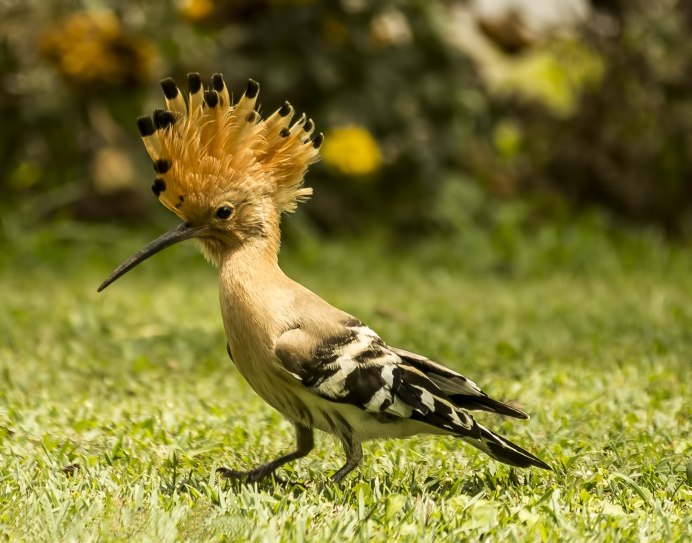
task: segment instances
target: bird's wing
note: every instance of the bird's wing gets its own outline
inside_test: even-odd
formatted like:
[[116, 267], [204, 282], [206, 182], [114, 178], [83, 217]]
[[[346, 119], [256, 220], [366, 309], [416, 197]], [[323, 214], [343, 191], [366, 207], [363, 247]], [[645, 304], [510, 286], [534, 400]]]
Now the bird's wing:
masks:
[[464, 409], [479, 409], [522, 418], [529, 418], [522, 411], [490, 398], [474, 383], [458, 373], [414, 353], [388, 347], [376, 333], [355, 319], [349, 319], [328, 333], [311, 333], [299, 326], [283, 333], [277, 342], [275, 352], [280, 367], [304, 388], [319, 397], [332, 402], [352, 405], [371, 413], [387, 417], [416, 420], [458, 435], [467, 442], [501, 462], [520, 467], [534, 466], [550, 470], [549, 466], [528, 451], [476, 423]]
[[424, 374], [444, 392], [455, 405], [464, 409], [473, 410], [480, 410], [521, 419], [529, 419], [529, 415], [516, 407], [489, 397], [476, 383], [456, 372], [423, 356], [401, 349], [389, 347], [391, 351], [399, 356], [405, 363], [414, 367]]
[[[275, 353], [282, 368], [310, 392], [329, 401], [353, 405], [369, 412], [417, 420], [451, 432], [478, 439], [480, 429], [471, 416], [451, 399], [445, 389], [458, 393], [483, 395], [479, 388], [459, 374], [446, 370], [426, 359], [406, 358], [387, 346], [374, 331], [354, 319], [345, 323], [332, 333], [318, 337], [299, 327], [287, 331], [277, 341]], [[438, 371], [432, 373], [423, 361]]]

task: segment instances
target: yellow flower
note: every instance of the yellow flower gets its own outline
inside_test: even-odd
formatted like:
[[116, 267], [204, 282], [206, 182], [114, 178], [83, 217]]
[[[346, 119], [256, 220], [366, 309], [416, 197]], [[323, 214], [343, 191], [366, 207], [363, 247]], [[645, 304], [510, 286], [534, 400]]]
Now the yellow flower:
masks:
[[352, 176], [363, 176], [374, 172], [382, 165], [382, 156], [379, 146], [369, 131], [361, 126], [351, 125], [333, 129], [326, 134], [325, 139], [321, 152], [322, 158], [327, 165], [342, 174]]
[[185, 20], [194, 23], [206, 23], [211, 21], [218, 8], [212, 0], [186, 0], [180, 4], [178, 12]]
[[150, 79], [154, 54], [152, 45], [148, 40], [130, 35], [114, 13], [107, 11], [78, 12], [58, 21], [44, 33], [40, 41], [40, 53], [46, 59], [52, 62], [63, 76], [72, 83], [84, 86], [125, 86], [141, 83]]
[[178, 13], [181, 18], [195, 25], [206, 25], [218, 27], [230, 22], [234, 22], [255, 20], [264, 16], [274, 7], [301, 8], [315, 3], [316, 0], [271, 0], [267, 1], [251, 0], [178, 0]]

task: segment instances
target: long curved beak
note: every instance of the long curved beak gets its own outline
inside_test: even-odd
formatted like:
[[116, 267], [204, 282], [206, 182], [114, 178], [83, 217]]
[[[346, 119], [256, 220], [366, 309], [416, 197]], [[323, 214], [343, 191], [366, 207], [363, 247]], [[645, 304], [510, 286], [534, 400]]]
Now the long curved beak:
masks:
[[159, 252], [168, 247], [175, 244], [191, 238], [197, 237], [208, 228], [206, 225], [196, 226], [192, 226], [186, 223], [183, 223], [149, 243], [124, 262], [98, 287], [97, 292], [101, 292], [112, 283], [142, 262]]

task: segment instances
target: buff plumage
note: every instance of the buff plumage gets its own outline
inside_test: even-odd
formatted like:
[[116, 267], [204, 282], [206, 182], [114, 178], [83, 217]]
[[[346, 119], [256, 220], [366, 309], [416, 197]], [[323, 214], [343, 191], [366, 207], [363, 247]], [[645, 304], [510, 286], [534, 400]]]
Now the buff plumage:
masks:
[[511, 404], [493, 399], [470, 379], [423, 356], [387, 345], [373, 330], [284, 275], [278, 264], [280, 214], [293, 211], [300, 200], [311, 194], [302, 181], [309, 164], [317, 160], [323, 135], [313, 136], [314, 124], [304, 116], [291, 123], [295, 111], [287, 102], [266, 119], [262, 119], [256, 109], [259, 85], [251, 80], [242, 98], [234, 105], [221, 75], [213, 76], [210, 88], [204, 89], [198, 74], [188, 75], [190, 94], [185, 98], [170, 78], [162, 82], [167, 108], [137, 122], [158, 176], [152, 187], [160, 202], [184, 220], [183, 224], [156, 239], [120, 266], [101, 286], [101, 290], [154, 253], [185, 239], [198, 238], [208, 256], [219, 266], [220, 299], [228, 352], [241, 375], [266, 402], [281, 412], [296, 428], [296, 450], [245, 472], [223, 467], [222, 474], [254, 483], [286, 463], [307, 455], [314, 446], [313, 433], [316, 428], [336, 436], [344, 448], [346, 463], [331, 477], [338, 482], [355, 469], [363, 457], [362, 442], [370, 439], [404, 437], [420, 433], [453, 435], [500, 461], [514, 466], [550, 469], [541, 459], [476, 422], [470, 412], [479, 411], [526, 420], [529, 416]]

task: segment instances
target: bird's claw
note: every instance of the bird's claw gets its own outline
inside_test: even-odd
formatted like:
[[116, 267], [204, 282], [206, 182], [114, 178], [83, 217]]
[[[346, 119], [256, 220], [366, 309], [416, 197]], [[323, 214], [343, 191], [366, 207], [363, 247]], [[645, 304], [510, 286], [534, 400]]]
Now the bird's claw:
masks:
[[251, 470], [243, 471], [236, 470], [224, 467], [220, 467], [215, 470], [222, 477], [242, 482], [242, 483], [251, 484], [259, 483], [266, 478], [271, 475], [274, 481], [280, 485], [284, 486], [288, 485], [288, 482], [269, 471], [259, 468]]

